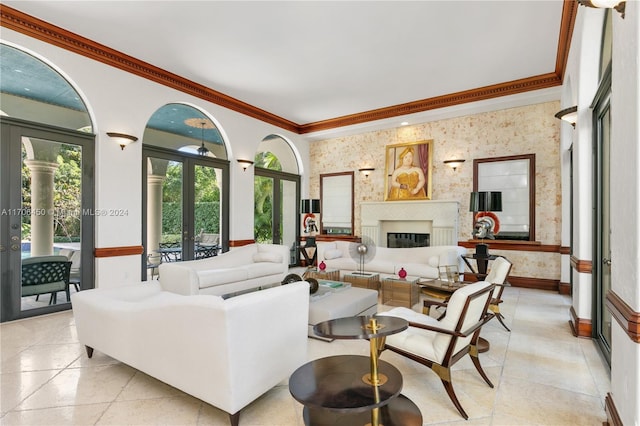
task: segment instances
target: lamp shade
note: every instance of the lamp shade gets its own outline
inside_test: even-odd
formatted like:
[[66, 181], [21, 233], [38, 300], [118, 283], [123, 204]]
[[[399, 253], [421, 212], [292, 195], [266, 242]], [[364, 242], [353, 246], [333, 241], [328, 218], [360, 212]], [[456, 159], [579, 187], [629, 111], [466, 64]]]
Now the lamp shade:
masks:
[[473, 212], [496, 211], [502, 211], [502, 193], [493, 191], [492, 193], [491, 191], [475, 192], [475, 191], [470, 193], [470, 206], [469, 211]]
[[320, 211], [320, 200], [318, 199], [303, 199], [301, 202], [301, 213], [319, 213]]

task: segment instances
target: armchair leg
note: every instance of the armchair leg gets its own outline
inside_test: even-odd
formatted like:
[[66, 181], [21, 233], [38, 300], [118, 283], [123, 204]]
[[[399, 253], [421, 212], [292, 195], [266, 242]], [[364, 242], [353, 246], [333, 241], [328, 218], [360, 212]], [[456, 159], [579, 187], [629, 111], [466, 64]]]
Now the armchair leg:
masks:
[[92, 357], [94, 350], [92, 347], [86, 346], [85, 347], [88, 358], [92, 358]]
[[229, 414], [230, 422], [231, 426], [237, 426], [239, 425], [240, 411], [239, 411], [234, 414]]
[[446, 390], [448, 395], [455, 406], [458, 410], [459, 412], [465, 420], [468, 420], [468, 416], [466, 412], [465, 412], [457, 398], [451, 382], [441, 378], [441, 380]]
[[479, 358], [477, 352], [477, 347], [473, 346], [471, 351], [469, 353], [471, 359], [476, 369], [481, 376], [490, 387], [493, 388], [494, 386], [484, 371], [480, 363]]
[[498, 313], [500, 312], [496, 313], [496, 316], [499, 321], [506, 330], [510, 332], [511, 331], [506, 325], [503, 320], [504, 316], [500, 313]]

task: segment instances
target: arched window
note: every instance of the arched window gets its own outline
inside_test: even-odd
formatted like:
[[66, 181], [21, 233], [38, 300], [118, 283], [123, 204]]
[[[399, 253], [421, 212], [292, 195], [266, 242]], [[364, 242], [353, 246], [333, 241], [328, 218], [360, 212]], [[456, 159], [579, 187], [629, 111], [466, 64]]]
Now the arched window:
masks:
[[299, 232], [300, 179], [296, 155], [288, 142], [282, 137], [275, 135], [270, 135], [262, 140], [254, 159], [255, 166], [254, 191], [254, 237], [256, 242], [282, 244], [291, 247], [291, 255], [290, 264], [297, 264], [297, 243]]
[[229, 193], [229, 165], [226, 148], [221, 132], [211, 117], [194, 107], [178, 103], [172, 103], [159, 108], [148, 121], [143, 137], [143, 238], [146, 254], [142, 270], [143, 280], [152, 277], [158, 263], [197, 259], [216, 255], [220, 251], [228, 250], [229, 219], [227, 198]]

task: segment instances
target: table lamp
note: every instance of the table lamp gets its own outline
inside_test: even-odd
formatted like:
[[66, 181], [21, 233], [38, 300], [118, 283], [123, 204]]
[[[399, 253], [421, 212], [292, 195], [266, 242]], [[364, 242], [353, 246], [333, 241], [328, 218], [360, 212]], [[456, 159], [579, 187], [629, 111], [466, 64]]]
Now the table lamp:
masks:
[[[484, 240], [484, 238], [495, 239], [494, 232], [497, 222], [497, 216], [488, 214], [490, 212], [502, 211], [502, 192], [486, 191], [479, 192], [475, 191], [470, 193], [470, 206], [469, 211], [474, 212], [474, 230], [471, 235], [476, 239]], [[481, 256], [488, 256], [488, 245], [483, 242], [476, 245], [476, 255]], [[484, 213], [482, 216], [477, 213]]]

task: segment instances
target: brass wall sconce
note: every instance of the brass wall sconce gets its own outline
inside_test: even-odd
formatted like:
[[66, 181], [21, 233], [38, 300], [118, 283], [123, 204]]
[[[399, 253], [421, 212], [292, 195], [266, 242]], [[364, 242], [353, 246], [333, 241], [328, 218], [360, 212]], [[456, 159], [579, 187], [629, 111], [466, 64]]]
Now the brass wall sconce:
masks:
[[366, 177], [364, 178], [368, 178], [371, 173], [376, 169], [374, 168], [368, 167], [370, 168], [360, 168], [359, 171], [360, 172]]
[[126, 134], [114, 132], [107, 132], [106, 134], [110, 137], [114, 139], [120, 146], [123, 151], [125, 147], [131, 143], [135, 142], [139, 139], [138, 138], [134, 136]]
[[237, 159], [237, 161], [243, 169], [243, 171], [246, 171], [250, 166], [254, 164], [254, 162], [250, 160], [242, 159]]
[[465, 162], [465, 159], [453, 159], [449, 160], [446, 160], [442, 162], [447, 165], [453, 169], [454, 172], [455, 170]]
[[612, 8], [621, 14], [621, 16], [624, 20], [625, 14], [626, 1], [614, 0], [577, 0], [580, 5], [593, 8]]
[[560, 111], [554, 115], [555, 117], [559, 119], [567, 122], [573, 126], [575, 129], [575, 125], [577, 121], [577, 106], [571, 106], [573, 107], [566, 108]]

